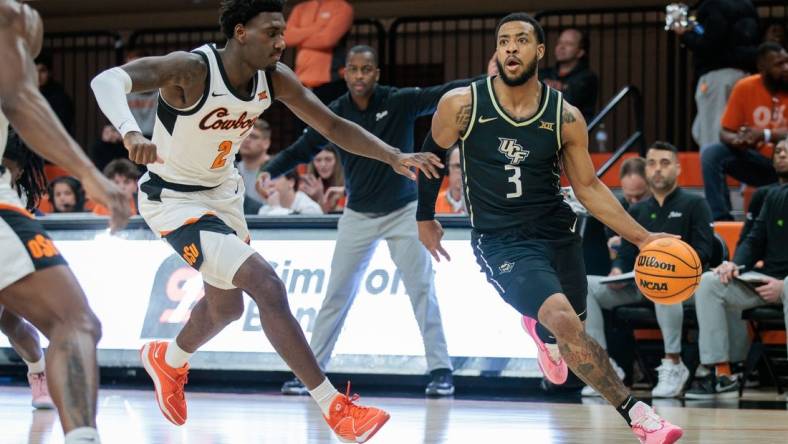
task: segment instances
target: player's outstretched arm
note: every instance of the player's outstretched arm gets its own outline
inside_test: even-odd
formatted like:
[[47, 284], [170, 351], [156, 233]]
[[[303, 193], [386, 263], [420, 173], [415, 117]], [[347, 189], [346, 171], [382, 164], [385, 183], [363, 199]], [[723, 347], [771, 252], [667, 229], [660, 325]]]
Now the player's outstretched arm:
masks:
[[385, 143], [356, 124], [338, 116], [320, 102], [312, 92], [302, 86], [290, 68], [279, 62], [272, 76], [276, 98], [281, 101], [303, 121], [336, 145], [351, 153], [381, 161], [390, 165], [397, 172], [415, 180], [417, 176], [409, 169], [414, 167], [422, 171], [429, 177], [437, 176], [437, 168], [444, 167], [439, 159], [431, 153], [417, 153], [407, 154]]
[[196, 103], [203, 94], [208, 68], [201, 56], [187, 52], [175, 52], [164, 56], [140, 58], [125, 65], [107, 70], [96, 76], [91, 82], [91, 87], [101, 110], [123, 137], [124, 145], [129, 152], [129, 158], [136, 163], [147, 164], [162, 161], [157, 154], [155, 145], [143, 136], [126, 100], [126, 95], [132, 92], [148, 91], [160, 89], [163, 97], [170, 104], [179, 108], [186, 108]]
[[37, 71], [33, 62], [34, 53], [38, 52], [43, 31], [38, 14], [26, 5], [4, 4], [0, 10], [0, 58], [4, 65], [0, 72], [0, 106], [11, 124], [28, 146], [39, 155], [62, 167], [82, 182], [88, 196], [109, 209], [112, 214], [111, 225], [112, 229], [120, 229], [127, 223], [129, 215], [128, 201], [123, 193], [97, 170], [79, 146], [66, 131], [39, 90], [37, 83]]
[[561, 134], [563, 143], [563, 163], [565, 171], [575, 194], [583, 205], [599, 220], [633, 244], [641, 248], [652, 240], [669, 235], [650, 233], [633, 219], [624, 209], [608, 187], [598, 179], [588, 151], [588, 131], [584, 118], [577, 108], [564, 101], [563, 105]]
[[[448, 91], [440, 100], [432, 121], [432, 130], [425, 141], [421, 152], [431, 152], [442, 151], [454, 145], [466, 130], [470, 121], [472, 104], [471, 90], [468, 86]], [[418, 184], [418, 205], [417, 216], [419, 235], [419, 239], [431, 255], [439, 262], [441, 255], [450, 261], [450, 256], [442, 246], [441, 241], [444, 232], [440, 223], [434, 219], [434, 211], [442, 177], [434, 178], [420, 177]], [[440, 157], [444, 157], [445, 153], [440, 153]]]

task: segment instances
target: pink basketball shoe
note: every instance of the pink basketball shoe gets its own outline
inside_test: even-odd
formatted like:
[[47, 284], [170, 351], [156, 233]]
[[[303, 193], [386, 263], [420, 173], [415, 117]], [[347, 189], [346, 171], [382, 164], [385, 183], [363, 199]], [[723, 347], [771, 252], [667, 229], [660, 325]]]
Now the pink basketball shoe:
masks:
[[655, 411], [643, 402], [638, 402], [629, 412], [632, 430], [635, 435], [639, 440], [641, 444], [671, 444], [679, 440], [683, 434], [683, 430], [679, 427], [672, 424], [657, 415]]
[[568, 368], [566, 362], [559, 356], [552, 357], [548, 348], [538, 336], [536, 330], [537, 324], [537, 320], [531, 318], [523, 315], [521, 322], [523, 329], [529, 334], [536, 344], [538, 351], [537, 362], [540, 369], [547, 380], [556, 385], [560, 385], [566, 382], [568, 375]]

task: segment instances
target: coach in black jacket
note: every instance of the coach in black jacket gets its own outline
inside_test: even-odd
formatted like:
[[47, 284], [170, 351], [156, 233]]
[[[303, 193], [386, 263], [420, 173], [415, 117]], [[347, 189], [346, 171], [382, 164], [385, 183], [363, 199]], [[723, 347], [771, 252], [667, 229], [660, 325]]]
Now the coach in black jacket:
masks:
[[[679, 235], [696, 250], [704, 268], [708, 265], [712, 253], [714, 241], [710, 209], [701, 195], [693, 194], [678, 187], [677, 178], [681, 171], [676, 148], [668, 143], [656, 142], [648, 149], [646, 160], [646, 177], [652, 196], [631, 206], [628, 211], [635, 220], [648, 230]], [[678, 397], [690, 376], [689, 371], [680, 359], [683, 310], [681, 305], [655, 305], [656, 314], [664, 342], [665, 356], [658, 370], [659, 382], [652, 392], [652, 397]], [[589, 276], [586, 328], [589, 335], [605, 347], [604, 324], [602, 308], [609, 309], [621, 305], [642, 301], [643, 297], [637, 289], [633, 281], [622, 284], [605, 285], [600, 282], [602, 276]], [[618, 256], [614, 262], [610, 276], [632, 271], [638, 251], [634, 245], [623, 240]], [[588, 396], [595, 394], [591, 388], [586, 386], [581, 394]]]
[[[425, 346], [427, 365], [433, 377], [426, 390], [428, 396], [445, 396], [453, 394], [452, 371], [434, 286], [431, 258], [418, 239], [415, 219], [417, 194], [415, 182], [396, 173], [387, 165], [379, 161], [355, 155], [339, 149], [340, 159], [343, 166], [348, 197], [345, 211], [340, 220], [326, 296], [316, 319], [310, 344], [321, 367], [326, 369], [333, 349], [367, 266], [380, 240], [385, 240], [410, 298]], [[328, 105], [336, 114], [358, 124], [387, 143], [405, 152], [414, 152], [414, 127], [416, 118], [433, 114], [440, 98], [451, 89], [470, 84], [471, 80], [462, 80], [427, 88], [399, 88], [378, 85], [379, 72], [375, 50], [366, 46], [356, 46], [348, 52], [345, 77], [349, 92]], [[310, 128], [292, 145], [273, 158], [264, 168], [264, 172], [275, 178], [299, 164], [308, 162], [330, 142]], [[304, 394], [303, 385], [296, 379], [283, 385], [282, 391], [287, 394]], [[370, 338], [378, 333], [370, 330]]]

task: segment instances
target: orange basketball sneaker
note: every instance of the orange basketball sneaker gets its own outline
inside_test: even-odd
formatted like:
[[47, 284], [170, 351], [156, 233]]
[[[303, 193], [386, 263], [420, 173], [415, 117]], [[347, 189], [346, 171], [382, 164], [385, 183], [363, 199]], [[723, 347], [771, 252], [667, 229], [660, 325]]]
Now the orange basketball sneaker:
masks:
[[163, 341], [154, 341], [144, 345], [140, 351], [143, 366], [154, 382], [156, 399], [161, 411], [168, 420], [176, 425], [183, 425], [187, 418], [187, 407], [184, 392], [184, 386], [187, 382], [189, 365], [187, 364], [180, 368], [172, 368], [164, 361], [168, 343]]
[[350, 443], [363, 443], [372, 438], [389, 419], [390, 415], [383, 410], [372, 407], [365, 407], [354, 404], [360, 397], [356, 394], [350, 397], [350, 383], [348, 382], [346, 395], [340, 394], [336, 395], [330, 406], [329, 416], [324, 416], [326, 421], [341, 442]]

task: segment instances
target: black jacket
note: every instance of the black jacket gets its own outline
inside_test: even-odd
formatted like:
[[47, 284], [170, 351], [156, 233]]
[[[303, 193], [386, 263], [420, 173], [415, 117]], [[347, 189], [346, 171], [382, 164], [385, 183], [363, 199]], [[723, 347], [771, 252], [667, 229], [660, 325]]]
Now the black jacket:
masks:
[[596, 74], [591, 70], [586, 62], [581, 61], [577, 66], [564, 76], [560, 76], [558, 66], [547, 68], [539, 73], [539, 77], [544, 80], [552, 80], [562, 83], [558, 89], [563, 92], [565, 99], [571, 104], [580, 110], [588, 123], [595, 115], [596, 106], [598, 91], [598, 79]]
[[41, 94], [44, 96], [59, 119], [67, 131], [72, 134], [74, 130], [74, 105], [72, 100], [68, 95], [62, 85], [50, 79], [47, 84], [43, 85], [40, 89]]
[[746, 238], [737, 248], [734, 258], [734, 262], [749, 269], [759, 260], [764, 260], [764, 267], [760, 272], [779, 279], [784, 279], [788, 274], [788, 184], [782, 184], [770, 190], [766, 197], [762, 208]]
[[[451, 89], [469, 85], [473, 80], [466, 79], [426, 88], [400, 88], [376, 85], [367, 110], [360, 110], [347, 93], [330, 104], [329, 108], [338, 115], [358, 124], [387, 143], [407, 153], [414, 152], [414, 126], [417, 118], [434, 113], [440, 98]], [[340, 159], [343, 166], [348, 200], [346, 206], [354, 211], [366, 213], [387, 213], [401, 208], [417, 199], [416, 183], [394, 172], [390, 166], [382, 162], [353, 154], [340, 149]], [[263, 170], [276, 177], [287, 172], [300, 163], [307, 163], [330, 142], [312, 128], [308, 128], [298, 140], [270, 160]]]
[[693, 56], [696, 78], [708, 72], [723, 68], [736, 68], [750, 72], [755, 71], [755, 60], [759, 38], [758, 12], [750, 0], [704, 0], [699, 3], [696, 13], [696, 20], [703, 28], [702, 34], [692, 31], [685, 32], [680, 41], [693, 51]]
[[[648, 230], [652, 232], [663, 232], [678, 235], [695, 249], [705, 269], [712, 256], [714, 239], [711, 212], [706, 202], [702, 196], [686, 192], [678, 187], [674, 192], [667, 196], [661, 208], [653, 196], [644, 201], [633, 204], [629, 209], [630, 215]], [[624, 272], [631, 271], [634, 267], [635, 259], [638, 253], [637, 247], [623, 239], [618, 256], [614, 262], [613, 266], [619, 268]]]

